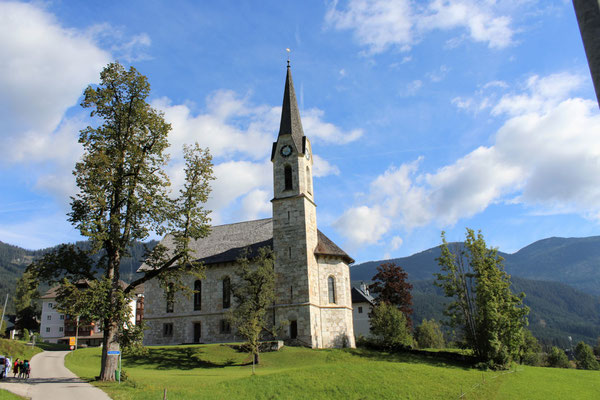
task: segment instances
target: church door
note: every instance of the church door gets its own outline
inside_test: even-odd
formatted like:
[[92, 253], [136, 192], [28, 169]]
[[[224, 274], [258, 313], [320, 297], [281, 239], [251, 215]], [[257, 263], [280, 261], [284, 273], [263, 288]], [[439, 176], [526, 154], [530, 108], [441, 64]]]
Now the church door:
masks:
[[200, 342], [201, 334], [201, 323], [199, 322], [197, 322], [193, 324], [194, 326], [194, 340], [193, 338], [194, 343], [198, 343]]

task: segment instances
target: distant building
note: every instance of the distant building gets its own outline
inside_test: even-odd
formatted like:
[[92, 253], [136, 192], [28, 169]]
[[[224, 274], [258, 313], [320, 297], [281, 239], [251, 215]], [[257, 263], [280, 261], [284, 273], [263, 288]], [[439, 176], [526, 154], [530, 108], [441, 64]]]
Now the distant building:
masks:
[[[207, 266], [205, 279], [186, 278], [188, 287], [198, 292], [191, 300], [180, 294], [168, 297], [155, 278], [146, 282], [145, 301], [145, 321], [148, 328], [145, 333], [144, 344], [166, 344], [237, 341], [241, 339], [228, 322], [226, 313], [233, 307], [231, 289], [236, 280], [237, 259], [247, 247], [254, 255], [259, 247], [270, 247], [275, 254], [276, 300], [270, 314], [274, 325], [286, 324], [287, 328], [279, 338], [314, 348], [343, 347], [354, 347], [349, 265], [355, 261], [317, 229], [316, 202], [313, 186], [313, 155], [310, 141], [303, 132], [290, 69], [288, 64], [279, 134], [271, 149], [271, 160], [273, 165], [274, 197], [272, 201], [272, 218], [211, 227], [210, 236], [191, 242], [192, 256]], [[169, 249], [173, 248], [173, 241], [168, 235], [160, 243]], [[142, 265], [141, 270], [149, 269], [148, 265]]]
[[353, 287], [351, 293], [353, 310], [354, 332], [356, 337], [362, 336], [367, 337], [371, 335], [370, 330], [370, 313], [375, 304], [374, 298], [370, 294], [367, 284], [361, 283], [360, 287]]
[[[56, 300], [58, 293], [59, 286], [55, 286], [47, 291], [41, 298], [42, 302], [42, 311], [40, 329], [40, 334], [45, 342], [54, 343], [68, 343], [70, 337], [78, 336], [78, 345], [84, 344], [90, 346], [99, 346], [102, 342], [103, 334], [97, 322], [93, 322], [81, 320], [77, 329], [78, 322], [76, 317], [60, 313], [57, 308], [58, 306]], [[143, 318], [143, 285], [136, 290], [135, 297], [130, 300], [130, 307], [132, 311], [131, 318], [132, 323], [139, 324]], [[78, 284], [82, 289], [86, 287], [87, 283], [83, 282]]]

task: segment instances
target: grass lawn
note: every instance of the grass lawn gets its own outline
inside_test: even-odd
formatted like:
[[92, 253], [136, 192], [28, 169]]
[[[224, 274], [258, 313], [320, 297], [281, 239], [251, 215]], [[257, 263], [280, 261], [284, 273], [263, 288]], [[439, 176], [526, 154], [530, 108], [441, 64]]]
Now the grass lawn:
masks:
[[23, 359], [30, 359], [36, 354], [42, 351], [42, 349], [38, 347], [33, 347], [20, 340], [0, 339], [0, 355], [9, 356], [13, 362], [18, 358]]
[[[359, 349], [315, 350], [287, 347], [278, 352], [262, 354], [261, 364], [255, 375], [251, 375], [250, 357], [225, 345], [199, 345], [195, 346], [151, 347], [147, 357], [124, 357], [123, 368], [130, 379], [120, 385], [109, 383], [94, 383], [115, 399], [160, 399], [166, 387], [169, 399], [294, 399], [456, 399], [465, 391], [464, 399], [600, 399], [600, 372], [552, 369], [520, 366], [513, 373], [484, 372], [458, 364], [445, 362], [432, 357], [403, 354], [391, 354]], [[66, 366], [81, 377], [92, 380], [99, 373], [100, 349], [80, 349], [67, 356]]]

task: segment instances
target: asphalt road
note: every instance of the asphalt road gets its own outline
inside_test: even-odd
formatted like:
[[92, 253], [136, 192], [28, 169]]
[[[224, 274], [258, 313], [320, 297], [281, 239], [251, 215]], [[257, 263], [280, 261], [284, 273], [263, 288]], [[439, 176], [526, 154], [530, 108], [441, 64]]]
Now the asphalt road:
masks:
[[64, 357], [70, 352], [66, 351], [45, 351], [34, 356], [31, 361], [31, 375], [28, 380], [13, 378], [11, 372], [8, 379], [4, 379], [0, 380], [0, 389], [4, 389], [33, 400], [110, 400], [107, 394], [99, 389], [80, 379], [64, 366]]

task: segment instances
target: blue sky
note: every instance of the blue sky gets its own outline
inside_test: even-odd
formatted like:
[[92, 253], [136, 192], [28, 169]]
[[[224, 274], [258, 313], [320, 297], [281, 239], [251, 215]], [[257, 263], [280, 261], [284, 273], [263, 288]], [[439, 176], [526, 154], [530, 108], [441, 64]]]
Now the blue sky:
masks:
[[600, 117], [571, 1], [564, 0], [302, 1], [172, 1], [0, 2], [0, 240], [27, 248], [39, 248], [80, 239], [66, 220], [70, 196], [77, 191], [70, 171], [81, 154], [76, 135], [91, 121], [78, 105], [85, 86], [98, 82], [100, 69], [113, 59], [136, 67], [152, 84], [151, 102], [173, 124], [170, 173], [174, 188], [181, 184], [181, 145], [196, 141], [212, 150], [217, 178], [209, 205], [215, 225], [270, 216], [272, 192], [271, 145], [277, 135], [285, 74], [286, 48], [290, 48], [293, 77], [306, 135], [311, 139], [315, 156], [315, 190], [319, 227], [358, 261], [406, 256], [439, 244], [442, 229], [451, 241], [463, 239], [465, 227], [482, 230], [488, 243], [510, 253], [542, 237], [598, 235], [600, 216]]

